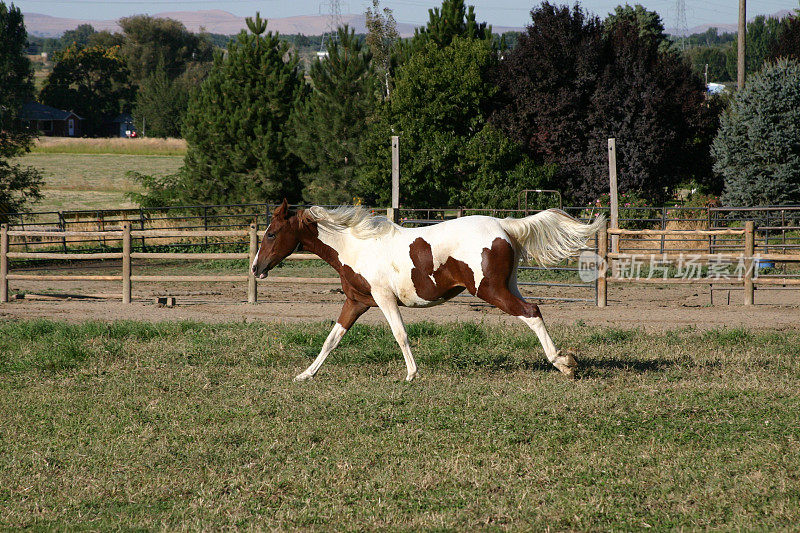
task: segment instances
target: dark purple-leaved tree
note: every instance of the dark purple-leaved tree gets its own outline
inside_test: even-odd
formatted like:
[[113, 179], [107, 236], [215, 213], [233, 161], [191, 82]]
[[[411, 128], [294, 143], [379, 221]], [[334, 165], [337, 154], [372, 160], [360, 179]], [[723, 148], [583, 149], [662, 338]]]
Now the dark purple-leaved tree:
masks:
[[622, 192], [637, 192], [655, 201], [663, 201], [679, 182], [691, 179], [707, 182], [712, 174], [708, 150], [716, 121], [716, 106], [707, 102], [701, 81], [677, 54], [664, 49], [658, 32], [640, 31], [641, 17], [620, 12], [612, 23], [604, 26], [598, 18], [588, 16], [578, 7], [557, 6], [546, 2], [531, 12], [532, 22], [516, 48], [508, 53], [498, 69], [497, 80], [505, 97], [493, 118], [494, 124], [522, 144], [537, 163], [557, 165], [556, 185], [572, 201], [587, 203], [608, 190], [607, 138], [616, 137], [619, 187]]

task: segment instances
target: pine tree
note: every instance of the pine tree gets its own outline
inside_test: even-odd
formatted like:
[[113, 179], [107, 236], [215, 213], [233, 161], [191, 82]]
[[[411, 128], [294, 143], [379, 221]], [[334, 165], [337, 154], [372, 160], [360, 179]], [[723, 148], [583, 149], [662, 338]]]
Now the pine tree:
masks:
[[723, 199], [727, 206], [757, 206], [795, 204], [800, 202], [800, 124], [800, 61], [783, 59], [773, 63], [767, 63], [762, 72], [749, 79], [744, 89], [736, 93], [728, 111], [722, 117], [720, 128], [712, 147], [712, 155], [715, 159], [714, 170], [724, 177], [725, 187]]
[[279, 201], [285, 197], [294, 202], [300, 200], [300, 160], [288, 150], [287, 142], [292, 133], [289, 122], [292, 110], [305, 95], [306, 91], [297, 57], [288, 53], [288, 45], [271, 32], [265, 33], [267, 22], [257, 14], [255, 19], [246, 19], [250, 33], [243, 30], [227, 48], [227, 54], [216, 53], [210, 73], [199, 89], [191, 97], [184, 127], [184, 135], [188, 143], [181, 194], [185, 202], [213, 204]]
[[150, 137], [180, 137], [184, 118], [188, 104], [189, 90], [186, 82], [181, 78], [171, 79], [163, 67], [159, 67], [156, 72], [144, 79], [141, 83], [137, 93], [134, 114], [138, 131], [143, 132]]
[[492, 41], [492, 27], [485, 22], [477, 23], [474, 11], [474, 6], [465, 7], [464, 0], [444, 0], [441, 7], [429, 9], [429, 20], [426, 26], [415, 29], [415, 35], [411, 38], [409, 51], [413, 53], [424, 49], [430, 41], [440, 49], [450, 45], [456, 35], [468, 39], [478, 39]]
[[371, 54], [363, 48], [353, 31], [346, 26], [338, 29], [338, 39], [328, 43], [328, 57], [312, 64], [310, 74], [313, 87], [313, 92], [308, 99], [300, 103], [292, 120], [295, 136], [289, 144], [293, 152], [302, 159], [308, 169], [301, 178], [304, 184], [303, 197], [306, 202], [321, 204], [343, 204], [352, 202], [354, 191], [354, 173], [357, 166], [361, 141], [365, 133], [364, 124], [373, 111], [375, 104], [374, 78], [370, 66]]
[[29, 151], [33, 133], [22, 125], [18, 116], [21, 105], [33, 98], [33, 72], [29, 61], [24, 53], [27, 41], [27, 36], [21, 11], [14, 6], [10, 8], [0, 1], [0, 222], [6, 222], [6, 213], [24, 210], [27, 203], [38, 200], [41, 196], [39, 190], [43, 177], [33, 168], [12, 164], [9, 160]]

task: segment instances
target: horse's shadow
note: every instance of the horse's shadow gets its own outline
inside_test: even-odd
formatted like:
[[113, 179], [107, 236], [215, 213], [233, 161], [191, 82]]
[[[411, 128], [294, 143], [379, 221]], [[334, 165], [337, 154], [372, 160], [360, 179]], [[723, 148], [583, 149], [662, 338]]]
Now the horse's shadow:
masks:
[[661, 358], [642, 360], [625, 358], [615, 359], [596, 359], [583, 357], [578, 359], [579, 364], [577, 373], [579, 377], [595, 377], [606, 376], [610, 373], [625, 372], [640, 374], [662, 372], [679, 364], [679, 361], [670, 359]]
[[[680, 361], [661, 358], [642, 360], [627, 358], [603, 359], [596, 359], [589, 357], [583, 357], [578, 353], [576, 357], [578, 361], [578, 367], [576, 373], [576, 378], [608, 377], [618, 373], [628, 373], [641, 374], [662, 372], [672, 367], [679, 365]], [[526, 370], [536, 373], [553, 372], [554, 366], [546, 361], [535, 361], [527, 361], [522, 365]], [[494, 370], [500, 371], [504, 368], [494, 368]]]

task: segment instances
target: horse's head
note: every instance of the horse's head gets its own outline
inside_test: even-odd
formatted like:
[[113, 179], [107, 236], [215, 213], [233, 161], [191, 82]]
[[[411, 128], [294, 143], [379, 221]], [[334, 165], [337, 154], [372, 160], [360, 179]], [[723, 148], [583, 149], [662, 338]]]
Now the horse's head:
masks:
[[253, 274], [259, 278], [266, 278], [268, 271], [276, 266], [296, 249], [300, 241], [300, 222], [296, 212], [289, 210], [288, 203], [285, 198], [282, 204], [273, 212], [271, 222], [265, 233], [256, 256], [251, 267]]

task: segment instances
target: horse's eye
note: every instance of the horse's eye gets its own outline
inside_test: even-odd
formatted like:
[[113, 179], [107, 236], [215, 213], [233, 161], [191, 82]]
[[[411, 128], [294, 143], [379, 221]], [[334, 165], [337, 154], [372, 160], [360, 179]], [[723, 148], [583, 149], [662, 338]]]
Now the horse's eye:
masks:
[[273, 233], [267, 233], [267, 238], [269, 239], [273, 239], [275, 238], [275, 234]]

